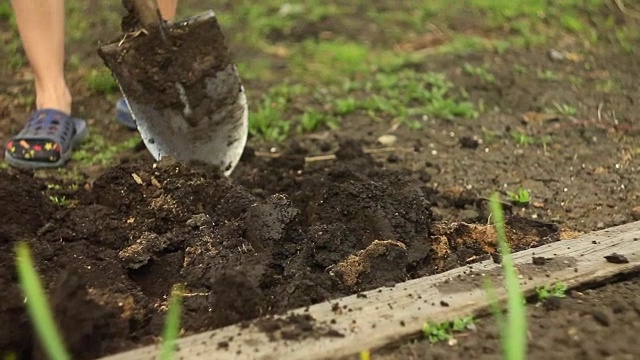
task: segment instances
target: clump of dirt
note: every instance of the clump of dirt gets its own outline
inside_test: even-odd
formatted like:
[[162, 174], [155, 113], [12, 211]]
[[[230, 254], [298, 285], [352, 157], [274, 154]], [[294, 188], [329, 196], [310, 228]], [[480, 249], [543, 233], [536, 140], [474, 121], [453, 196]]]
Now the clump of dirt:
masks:
[[[276, 159], [264, 159], [248, 151], [234, 178], [223, 177], [218, 169], [197, 163], [187, 164], [165, 161], [156, 164], [126, 163], [110, 169], [88, 186], [69, 196], [72, 206], [54, 209], [41, 182], [25, 174], [15, 175], [0, 173], [0, 187], [6, 194], [0, 198], [8, 221], [1, 224], [0, 279], [4, 290], [0, 297], [0, 318], [16, 326], [0, 338], [0, 349], [18, 351], [26, 358], [39, 358], [16, 280], [11, 248], [16, 241], [25, 240], [31, 245], [39, 271], [52, 296], [55, 314], [71, 352], [80, 360], [152, 343], [163, 329], [167, 295], [175, 283], [185, 284], [183, 326], [187, 334], [208, 330], [299, 307], [441, 271], [446, 260], [454, 257], [454, 263], [467, 263], [492, 251], [491, 231], [480, 232], [474, 225], [445, 225], [434, 222], [430, 200], [439, 195], [428, 188], [424, 176], [405, 170], [384, 169], [355, 142], [345, 141], [333, 161], [306, 164], [303, 149], [296, 146]], [[510, 230], [522, 234], [514, 248], [532, 246], [555, 240], [554, 229], [508, 215]]]

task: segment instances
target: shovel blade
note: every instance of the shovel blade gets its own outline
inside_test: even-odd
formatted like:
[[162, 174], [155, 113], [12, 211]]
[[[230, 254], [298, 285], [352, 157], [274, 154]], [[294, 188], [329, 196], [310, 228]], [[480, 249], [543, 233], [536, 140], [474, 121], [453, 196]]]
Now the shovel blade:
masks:
[[218, 166], [228, 177], [238, 163], [246, 145], [248, 133], [248, 109], [246, 95], [236, 67], [233, 63], [223, 35], [213, 11], [208, 11], [183, 21], [135, 35], [99, 48], [98, 53], [113, 74], [124, 96], [145, 145], [156, 160], [167, 156], [179, 161], [200, 161]]

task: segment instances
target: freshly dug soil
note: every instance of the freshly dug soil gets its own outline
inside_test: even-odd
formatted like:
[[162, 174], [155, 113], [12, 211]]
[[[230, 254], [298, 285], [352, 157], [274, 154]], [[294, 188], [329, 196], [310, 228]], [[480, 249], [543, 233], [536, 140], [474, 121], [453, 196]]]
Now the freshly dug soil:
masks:
[[[175, 283], [185, 283], [183, 326], [187, 334], [216, 328], [433, 273], [485, 258], [496, 249], [494, 237], [484, 224], [441, 223], [434, 220], [431, 210], [432, 199], [441, 196], [428, 187], [429, 176], [407, 170], [390, 170], [363, 152], [358, 142], [342, 141], [335, 161], [305, 164], [305, 149], [298, 147], [273, 160], [255, 156], [249, 148], [234, 180], [221, 176], [218, 170], [199, 164], [158, 163], [126, 163], [110, 169], [92, 183], [77, 191], [50, 189], [27, 173], [0, 172], [0, 200], [6, 221], [1, 225], [0, 280], [4, 290], [0, 296], [0, 319], [15, 326], [0, 333], [0, 350], [20, 352], [21, 359], [40, 358], [26, 314], [13, 265], [13, 247], [20, 239], [29, 242], [68, 347], [77, 359], [87, 359], [153, 343], [162, 332], [168, 292]], [[514, 251], [559, 239], [558, 227], [515, 216], [508, 216]], [[459, 196], [451, 204], [469, 204], [486, 217], [486, 201]], [[56, 208], [47, 196], [66, 197], [68, 205]], [[282, 326], [265, 326], [265, 330], [282, 331]]]

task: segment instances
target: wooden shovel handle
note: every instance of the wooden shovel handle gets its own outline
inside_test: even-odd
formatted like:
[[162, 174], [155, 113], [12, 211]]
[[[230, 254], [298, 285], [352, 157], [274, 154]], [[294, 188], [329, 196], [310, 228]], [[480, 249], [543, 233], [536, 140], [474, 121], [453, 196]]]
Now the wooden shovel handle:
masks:
[[135, 11], [143, 28], [148, 29], [155, 27], [161, 24], [162, 19], [157, 4], [156, 0], [132, 0]]

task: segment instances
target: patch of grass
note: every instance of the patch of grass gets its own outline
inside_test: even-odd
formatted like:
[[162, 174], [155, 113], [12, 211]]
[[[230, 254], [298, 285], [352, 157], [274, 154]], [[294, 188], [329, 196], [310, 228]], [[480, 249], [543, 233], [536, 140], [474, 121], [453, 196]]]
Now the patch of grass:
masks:
[[176, 285], [172, 290], [168, 305], [168, 309], [165, 320], [165, 325], [163, 331], [162, 343], [160, 357], [161, 360], [168, 360], [172, 359], [176, 350], [177, 346], [176, 342], [179, 336], [180, 326], [180, 319], [182, 304], [182, 295], [184, 292], [184, 288], [180, 285]]
[[528, 190], [527, 190], [523, 188], [519, 188], [516, 192], [507, 192], [507, 195], [510, 202], [516, 206], [524, 207], [525, 206], [529, 205], [531, 201], [531, 196]]
[[89, 90], [93, 92], [104, 94], [110, 94], [118, 92], [119, 90], [117, 83], [110, 70], [106, 68], [101, 68], [97, 69], [91, 69], [85, 78]]
[[612, 79], [607, 79], [605, 80], [601, 80], [596, 83], [596, 90], [601, 92], [608, 93], [621, 88], [620, 84], [616, 81]]
[[503, 316], [501, 311], [498, 306], [495, 294], [491, 285], [487, 285], [487, 290], [492, 301], [493, 312], [498, 322], [503, 352], [503, 358], [506, 360], [525, 360], [527, 352], [527, 321], [525, 299], [519, 285], [517, 271], [512, 260], [511, 253], [506, 235], [504, 223], [504, 215], [498, 194], [493, 194], [490, 199], [490, 205], [491, 215], [497, 234], [499, 248], [502, 260], [502, 265], [507, 295], [507, 315], [506, 320]]
[[548, 299], [552, 297], [563, 298], [566, 296], [567, 288], [566, 284], [560, 283], [555, 283], [557, 284], [544, 286], [536, 289], [536, 294], [539, 301], [543, 301]]
[[371, 55], [371, 51], [367, 45], [358, 42], [341, 40], [324, 41], [306, 40], [296, 49], [289, 61], [291, 67], [295, 76], [302, 78], [314, 77], [308, 80], [312, 82], [320, 81], [324, 83], [339, 81], [354, 76], [355, 74], [365, 72], [370, 66], [368, 62]]
[[250, 135], [262, 138], [268, 141], [278, 142], [282, 141], [288, 137], [292, 128], [292, 122], [287, 113], [288, 108], [294, 100], [303, 95], [308, 93], [308, 90], [301, 85], [280, 84], [282, 85], [271, 87], [259, 101], [254, 111], [250, 112], [249, 117], [249, 131]]
[[70, 205], [70, 203], [66, 196], [50, 195], [48, 198], [53, 204], [59, 207], [66, 207]]
[[466, 63], [463, 67], [464, 73], [470, 76], [478, 77], [482, 80], [487, 83], [492, 84], [496, 83], [496, 79], [494, 75], [490, 73], [486, 66], [476, 66]]
[[577, 108], [571, 105], [567, 104], [560, 104], [556, 102], [554, 102], [554, 106], [558, 113], [565, 116], [575, 116], [577, 113]]
[[560, 81], [562, 77], [561, 76], [561, 75], [551, 70], [538, 70], [537, 73], [537, 78], [541, 80], [551, 82]]
[[66, 360], [71, 358], [67, 352], [66, 348], [57, 328], [52, 314], [42, 285], [35, 268], [31, 255], [30, 249], [26, 243], [21, 242], [16, 245], [16, 263], [19, 281], [21, 288], [25, 295], [26, 299], [27, 310], [34, 326], [38, 337], [42, 342], [44, 346], [44, 350], [52, 360]]
[[298, 125], [298, 133], [303, 133], [312, 132], [316, 130], [325, 125], [331, 129], [336, 129], [338, 126], [338, 122], [336, 118], [321, 112], [313, 110], [309, 110], [304, 112], [300, 118]]
[[92, 132], [82, 145], [82, 146], [73, 152], [72, 160], [85, 166], [92, 166], [96, 165], [107, 166], [113, 163], [117, 156], [122, 152], [133, 148], [141, 141], [139, 137], [135, 136], [121, 143], [114, 144], [108, 141], [107, 139], [100, 135]]
[[473, 317], [469, 316], [468, 317], [455, 319], [454, 321], [439, 323], [435, 323], [429, 322], [424, 324], [422, 331], [424, 335], [431, 343], [435, 343], [448, 340], [456, 333], [466, 330], [473, 322]]
[[347, 99], [357, 99], [334, 104], [334, 109], [338, 108], [340, 113], [347, 109], [351, 111], [363, 111], [372, 117], [377, 119], [386, 118], [395, 119], [414, 128], [420, 128], [423, 117], [432, 117], [449, 120], [456, 118], [474, 119], [479, 115], [475, 105], [466, 100], [460, 93], [456, 95], [456, 86], [447, 79], [445, 75], [438, 73], [423, 73], [408, 69], [394, 71], [381, 71], [375, 74], [372, 79], [350, 83], [347, 92]]
[[514, 129], [511, 134], [516, 143], [521, 146], [540, 145], [547, 145], [552, 141], [552, 137], [550, 135], [546, 135], [538, 138], [521, 132]]

